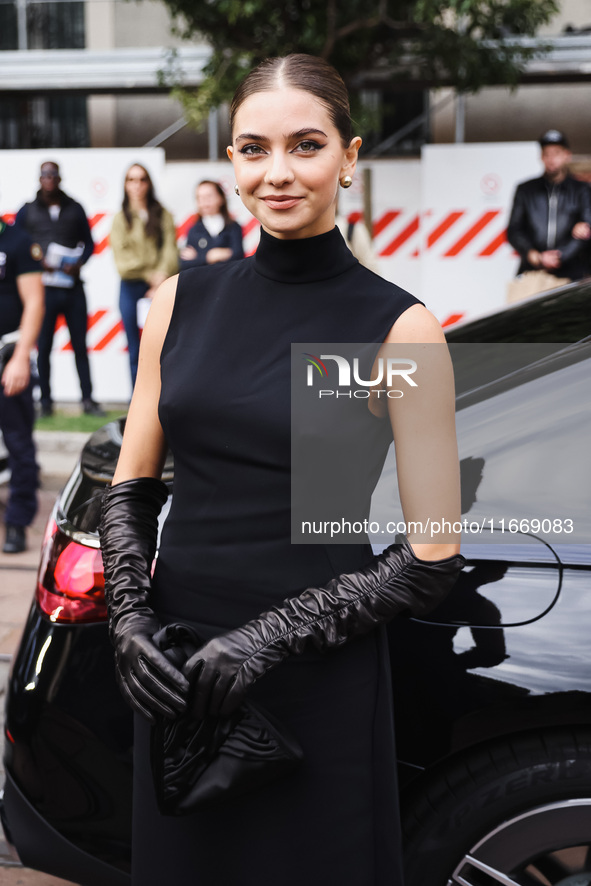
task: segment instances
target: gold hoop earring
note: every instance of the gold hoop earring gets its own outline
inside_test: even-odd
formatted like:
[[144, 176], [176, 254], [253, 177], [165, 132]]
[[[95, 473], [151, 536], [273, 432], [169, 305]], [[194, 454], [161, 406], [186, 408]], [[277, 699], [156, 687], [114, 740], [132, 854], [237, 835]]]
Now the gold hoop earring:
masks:
[[237, 184], [235, 184], [234, 189], [235, 192], [237, 196], [240, 196], [240, 192]]
[[353, 181], [352, 177], [348, 175], [346, 175], [341, 179], [339, 183], [342, 188], [345, 189], [349, 188], [352, 185]]

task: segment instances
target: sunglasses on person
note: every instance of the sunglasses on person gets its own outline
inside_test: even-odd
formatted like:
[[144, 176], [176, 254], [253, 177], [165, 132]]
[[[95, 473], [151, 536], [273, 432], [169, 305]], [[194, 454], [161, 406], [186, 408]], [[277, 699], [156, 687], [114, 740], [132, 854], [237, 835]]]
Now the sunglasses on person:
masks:
[[144, 176], [140, 177], [127, 177], [125, 181], [128, 182], [135, 182], [146, 183], [148, 182], [148, 178]]
[[60, 177], [60, 175], [58, 171], [41, 171], [40, 176], [42, 178], [47, 178], [56, 179]]

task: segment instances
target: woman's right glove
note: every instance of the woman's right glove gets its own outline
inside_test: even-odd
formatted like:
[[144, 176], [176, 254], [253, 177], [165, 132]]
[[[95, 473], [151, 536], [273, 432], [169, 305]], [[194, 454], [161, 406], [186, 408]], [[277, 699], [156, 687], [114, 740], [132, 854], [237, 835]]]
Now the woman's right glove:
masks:
[[191, 682], [191, 707], [199, 720], [207, 715], [228, 715], [241, 703], [249, 688], [257, 679], [288, 656], [302, 652], [309, 645], [322, 650], [341, 646], [351, 638], [368, 632], [380, 624], [405, 611], [417, 616], [424, 615], [440, 603], [452, 588], [465, 562], [461, 554], [435, 561], [419, 560], [405, 538], [402, 543], [392, 545], [363, 568], [353, 573], [336, 576], [322, 588], [309, 588], [296, 597], [290, 598], [241, 627], [211, 639], [188, 660], [183, 670]]
[[150, 476], [126, 481], [107, 488], [103, 496], [101, 522], [99, 529], [105, 579], [105, 595], [109, 616], [109, 635], [115, 650], [116, 675], [122, 694], [132, 707], [153, 722], [155, 713], [171, 718], [185, 711], [189, 685], [185, 677], [167, 658], [154, 643], [152, 638], [161, 626], [149, 603], [152, 564], [156, 550], [159, 513], [168, 496], [167, 488], [162, 481]]

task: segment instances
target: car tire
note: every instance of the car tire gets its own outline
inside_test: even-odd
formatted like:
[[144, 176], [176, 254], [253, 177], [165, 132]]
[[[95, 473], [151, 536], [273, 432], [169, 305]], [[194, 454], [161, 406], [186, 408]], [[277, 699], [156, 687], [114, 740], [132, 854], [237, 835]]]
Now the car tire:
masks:
[[403, 797], [403, 828], [405, 847], [405, 886], [492, 886], [528, 883], [550, 883], [554, 886], [591, 886], [591, 729], [561, 729], [550, 732], [523, 735], [482, 746], [447, 764], [440, 765], [437, 772], [415, 782], [410, 794]]

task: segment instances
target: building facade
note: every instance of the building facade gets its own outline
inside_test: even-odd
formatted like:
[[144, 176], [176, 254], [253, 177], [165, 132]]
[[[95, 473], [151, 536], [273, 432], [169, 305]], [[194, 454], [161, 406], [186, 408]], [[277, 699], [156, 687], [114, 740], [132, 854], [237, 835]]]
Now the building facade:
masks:
[[124, 147], [158, 143], [158, 136], [171, 127], [177, 131], [165, 138], [169, 158], [207, 158], [210, 147], [207, 133], [197, 133], [180, 124], [183, 109], [171, 99], [161, 84], [161, 75], [172, 62], [184, 72], [184, 81], [188, 87], [198, 87], [202, 67], [209, 54], [207, 46], [182, 44], [172, 33], [172, 22], [165, 6], [155, 0], [0, 0], [0, 148], [81, 147]]
[[[182, 71], [184, 85], [197, 88], [208, 53], [206, 44], [189, 44], [174, 36], [169, 10], [158, 0], [0, 0], [0, 148], [77, 147], [132, 147], [164, 145], [168, 159], [218, 159], [229, 136], [224, 112], [211, 117], [207, 129], [200, 134], [183, 125], [182, 108], [165, 93], [160, 75], [172, 63]], [[522, 85], [514, 91], [501, 87], [488, 88], [459, 102], [451, 89], [381, 95], [368, 92], [364, 100], [381, 106], [381, 130], [365, 141], [374, 156], [418, 154], [423, 143], [518, 141], [535, 140], [546, 128], [557, 127], [568, 133], [575, 153], [583, 157], [591, 153], [586, 115], [591, 99], [591, 3], [587, 0], [562, 0], [560, 13], [539, 35], [553, 44], [549, 57], [529, 63]]]

